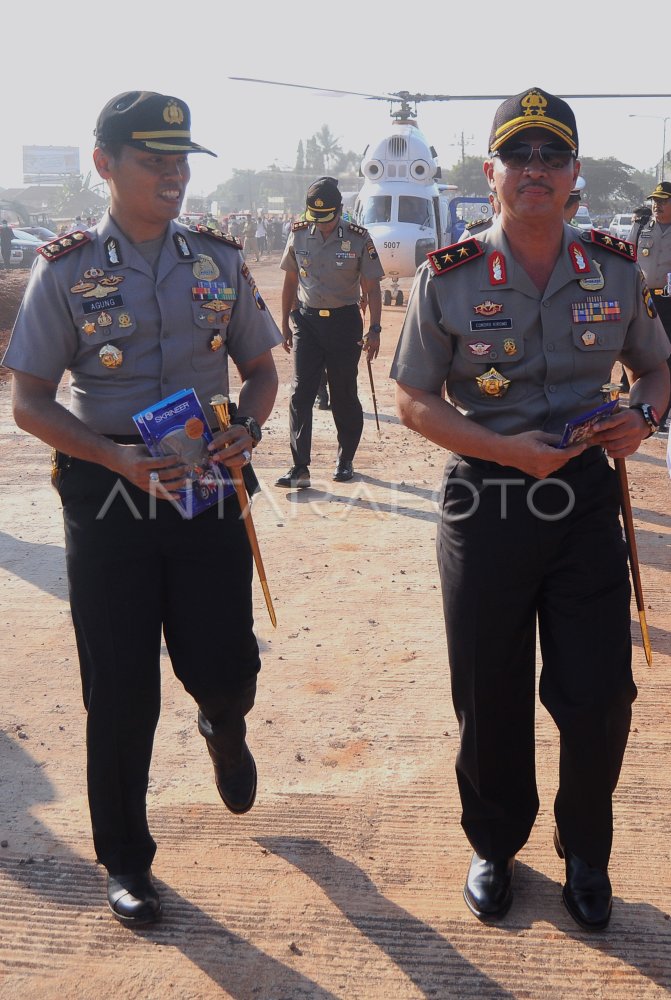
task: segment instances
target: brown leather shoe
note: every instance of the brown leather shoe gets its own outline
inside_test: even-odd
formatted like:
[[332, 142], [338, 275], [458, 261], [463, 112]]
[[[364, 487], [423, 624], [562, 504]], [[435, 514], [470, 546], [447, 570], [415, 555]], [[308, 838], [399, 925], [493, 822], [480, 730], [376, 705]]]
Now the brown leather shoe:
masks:
[[579, 926], [588, 931], [597, 931], [605, 929], [610, 920], [612, 908], [612, 888], [607, 871], [591, 866], [566, 849], [560, 842], [558, 831], [555, 827], [554, 836], [554, 846], [559, 856], [565, 860], [566, 874], [566, 882], [563, 888], [562, 897], [567, 910]]
[[483, 922], [501, 919], [508, 911], [512, 902], [512, 886], [515, 858], [493, 861], [481, 858], [475, 852], [472, 858], [464, 891], [464, 899], [471, 912]]

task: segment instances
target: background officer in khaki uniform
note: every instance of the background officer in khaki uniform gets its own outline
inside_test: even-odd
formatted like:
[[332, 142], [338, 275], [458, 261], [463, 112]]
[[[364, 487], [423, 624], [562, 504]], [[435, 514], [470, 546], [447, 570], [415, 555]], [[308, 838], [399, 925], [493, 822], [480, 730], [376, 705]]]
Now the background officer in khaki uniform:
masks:
[[[668, 275], [671, 271], [671, 182], [660, 182], [649, 197], [652, 207], [652, 215], [642, 227], [636, 222], [630, 231], [629, 239], [637, 243], [638, 262], [645, 276], [647, 284], [654, 298], [655, 306], [668, 336], [671, 342], [671, 287], [668, 287]], [[670, 399], [660, 414], [660, 425], [663, 430], [669, 415]], [[671, 369], [671, 358], [669, 364]]]
[[[285, 274], [282, 296], [282, 333], [285, 349], [294, 353], [294, 377], [290, 402], [290, 443], [293, 460], [292, 468], [275, 482], [277, 486], [303, 488], [310, 486], [312, 410], [325, 366], [328, 373], [332, 412], [338, 439], [338, 454], [333, 480], [343, 482], [353, 479], [353, 461], [363, 430], [363, 413], [357, 390], [357, 373], [362, 347], [371, 361], [379, 353], [381, 305], [380, 281], [384, 273], [372, 240], [366, 229], [341, 219], [342, 199], [336, 180], [324, 176], [312, 184], [307, 192], [305, 219], [293, 225], [280, 265]], [[363, 338], [363, 323], [359, 303], [362, 293], [367, 301], [370, 323], [368, 331]]]
[[[572, 917], [587, 930], [603, 929], [611, 916], [612, 892], [607, 871], [612, 839], [612, 798], [628, 736], [635, 689], [631, 669], [630, 589], [615, 473], [606, 459], [630, 456], [654, 426], [653, 408], [664, 404], [669, 391], [668, 343], [629, 247], [593, 230], [581, 234], [563, 221], [563, 209], [579, 173], [577, 129], [573, 112], [564, 101], [535, 87], [504, 102], [495, 113], [485, 174], [502, 205], [499, 222], [480, 237], [432, 253], [418, 270], [393, 366], [399, 414], [404, 423], [448, 451], [437, 547], [443, 593], [453, 700], [461, 731], [457, 768], [463, 826], [474, 852], [464, 891], [467, 906], [482, 920], [500, 919], [510, 907], [515, 856], [526, 843], [538, 811], [534, 753], [535, 667], [536, 628], [541, 648], [540, 698], [556, 722], [560, 736], [559, 787], [555, 801], [555, 847], [565, 861], [564, 901]], [[618, 358], [628, 367], [632, 385], [629, 408], [605, 419], [593, 438], [563, 449], [557, 447], [564, 425], [602, 403], [601, 389]]]
[[[69, 588], [87, 718], [87, 782], [96, 858], [106, 867], [108, 904], [119, 921], [133, 927], [158, 921], [162, 910], [150, 870], [156, 847], [147, 823], [146, 796], [153, 738], [160, 711], [160, 659], [162, 634], [176, 675], [198, 705], [198, 724], [214, 763], [216, 786], [228, 810], [242, 814], [252, 807], [256, 792], [256, 765], [246, 742], [246, 715], [253, 706], [260, 660], [253, 628], [251, 552], [235, 494], [188, 520], [170, 501], [172, 492], [185, 486], [186, 465], [174, 457], [150, 457], [131, 416], [185, 387], [194, 388], [213, 427], [218, 423], [208, 403], [214, 394], [228, 394], [228, 358], [234, 360], [242, 381], [236, 423], [224, 432], [215, 431], [211, 457], [235, 469], [246, 465], [276, 396], [277, 376], [271, 351], [282, 339], [257, 290], [236, 241], [204, 226], [191, 229], [177, 223], [189, 178], [189, 153], [209, 152], [191, 141], [189, 108], [179, 98], [135, 90], [114, 97], [101, 112], [96, 127], [95, 167], [110, 188], [111, 208], [95, 228], [53, 241], [40, 250], [3, 363], [14, 370], [13, 401], [16, 424], [57, 449], [55, 482], [63, 504]], [[70, 371], [71, 397], [67, 409], [55, 397], [64, 371]], [[213, 572], [223, 586], [204, 585]]]

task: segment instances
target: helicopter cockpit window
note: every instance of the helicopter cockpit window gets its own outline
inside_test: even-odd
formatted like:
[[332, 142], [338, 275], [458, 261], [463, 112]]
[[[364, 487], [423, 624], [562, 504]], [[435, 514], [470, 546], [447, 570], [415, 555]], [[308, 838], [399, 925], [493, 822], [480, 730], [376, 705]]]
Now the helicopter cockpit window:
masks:
[[432, 225], [432, 202], [424, 198], [412, 196], [399, 196], [398, 221], [426, 227]]
[[368, 199], [364, 208], [361, 220], [361, 224], [365, 226], [377, 223], [387, 223], [391, 221], [391, 212], [392, 200], [391, 196], [383, 196], [373, 196]]

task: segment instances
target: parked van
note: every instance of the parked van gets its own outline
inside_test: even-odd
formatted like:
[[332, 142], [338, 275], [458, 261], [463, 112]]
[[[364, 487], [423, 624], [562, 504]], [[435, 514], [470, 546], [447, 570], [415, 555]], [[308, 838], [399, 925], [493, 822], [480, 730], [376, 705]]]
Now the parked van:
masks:
[[617, 214], [612, 220], [609, 226], [609, 234], [619, 239], [627, 239], [634, 221], [633, 214]]

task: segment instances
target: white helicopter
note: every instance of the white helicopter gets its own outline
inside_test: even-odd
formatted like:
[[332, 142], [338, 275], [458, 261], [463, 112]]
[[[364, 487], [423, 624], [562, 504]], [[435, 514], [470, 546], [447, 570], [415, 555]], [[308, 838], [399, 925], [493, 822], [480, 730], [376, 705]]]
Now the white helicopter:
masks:
[[[440, 183], [441, 173], [436, 151], [416, 124], [418, 103], [430, 101], [502, 101], [511, 95], [445, 95], [411, 94], [405, 91], [380, 95], [244, 77], [228, 77], [232, 80], [298, 88], [327, 95], [354, 96], [389, 102], [393, 124], [391, 133], [366, 147], [359, 169], [365, 181], [356, 198], [353, 209], [354, 221], [369, 229], [387, 278], [392, 286], [383, 290], [383, 305], [403, 305], [403, 293], [399, 286], [399, 279], [414, 277], [416, 269], [426, 258], [427, 253], [457, 239], [463, 229], [464, 219], [485, 218], [492, 212], [488, 197], [456, 199], [457, 187]], [[562, 94], [563, 99], [592, 98], [655, 98], [671, 96], [660, 94]], [[459, 208], [460, 224], [456, 225], [455, 209], [459, 200], [465, 203]]]

